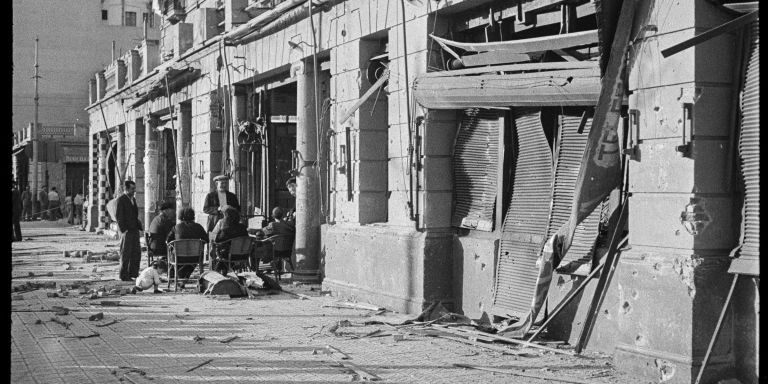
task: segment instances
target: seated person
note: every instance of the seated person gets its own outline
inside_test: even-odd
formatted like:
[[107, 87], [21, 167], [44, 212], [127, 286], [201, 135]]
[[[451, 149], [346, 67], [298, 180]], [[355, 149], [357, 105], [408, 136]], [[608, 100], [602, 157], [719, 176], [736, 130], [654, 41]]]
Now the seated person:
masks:
[[[240, 215], [237, 209], [231, 206], [224, 206], [224, 217], [218, 221], [210, 235], [211, 239], [214, 243], [220, 243], [240, 237], [248, 235], [247, 227], [240, 222]], [[229, 244], [216, 245], [216, 254], [211, 256], [214, 262], [211, 268], [224, 275], [228, 272], [225, 264], [217, 261], [221, 258], [227, 258], [229, 251]]]
[[159, 261], [153, 261], [153, 263], [142, 271], [136, 280], [134, 286], [131, 291], [132, 294], [154, 287], [154, 293], [162, 293], [158, 286], [161, 284], [160, 278], [160, 274], [164, 272], [165, 268], [165, 262], [157, 260]]
[[293, 246], [293, 242], [295, 234], [295, 226], [293, 221], [287, 221], [285, 216], [287, 212], [284, 208], [277, 207], [272, 210], [272, 215], [275, 220], [262, 230], [265, 235], [269, 237], [274, 235], [278, 236], [273, 240], [274, 248], [274, 255], [277, 260], [282, 259], [287, 260], [292, 269], [291, 255]]
[[149, 227], [150, 240], [150, 244], [147, 245], [152, 251], [155, 256], [167, 256], [167, 250], [165, 240], [175, 223], [175, 206], [173, 203], [163, 202], [160, 208], [160, 214], [153, 219]]
[[[181, 210], [180, 218], [181, 222], [172, 227], [166, 238], [167, 242], [170, 242], [175, 240], [194, 239], [199, 239], [206, 243], [208, 242], [208, 234], [203, 227], [199, 223], [195, 222], [195, 213], [193, 209], [189, 207], [186, 207]], [[179, 267], [179, 279], [187, 279], [195, 269], [195, 265], [185, 265]], [[174, 274], [174, 270], [169, 268], [169, 278], [173, 278]], [[184, 288], [184, 283], [182, 282], [178, 283], [179, 288]]]

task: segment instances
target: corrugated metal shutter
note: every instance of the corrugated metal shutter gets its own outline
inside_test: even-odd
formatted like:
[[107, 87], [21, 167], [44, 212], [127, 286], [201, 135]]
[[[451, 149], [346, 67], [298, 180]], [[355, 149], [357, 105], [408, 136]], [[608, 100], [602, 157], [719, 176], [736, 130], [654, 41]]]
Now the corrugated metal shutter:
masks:
[[515, 160], [511, 203], [503, 224], [497, 268], [492, 313], [500, 315], [524, 316], [530, 309], [537, 276], [536, 260], [543, 247], [549, 217], [552, 185], [552, 153], [543, 129], [539, 110], [517, 110], [515, 114], [515, 122], [516, 142], [518, 146], [516, 162]]
[[[582, 117], [578, 115], [571, 115], [561, 114], [559, 119], [560, 129], [556, 159], [552, 211], [547, 235], [548, 239], [569, 220], [577, 181], [592, 122], [592, 117], [586, 120], [582, 133], [578, 132]], [[590, 271], [595, 242], [599, 233], [602, 206], [598, 206], [582, 223], [577, 226], [571, 246], [558, 267], [560, 273], [583, 273], [583, 268], [577, 272], [580, 266], [590, 264], [585, 273]]]
[[759, 175], [759, 125], [760, 121], [759, 116], [760, 99], [759, 94], [759, 21], [755, 21], [752, 25], [750, 36], [751, 40], [751, 46], [741, 100], [741, 110], [742, 114], [739, 147], [742, 173], [745, 187], [743, 229], [743, 242], [739, 257], [733, 261], [730, 270], [732, 272], [759, 276], [759, 238], [760, 234], [759, 221], [760, 198]]
[[497, 112], [485, 109], [468, 109], [464, 113], [457, 137], [453, 156], [454, 188], [454, 208], [452, 222], [454, 226], [489, 231], [493, 230], [494, 211], [497, 192], [497, 179], [500, 121]]

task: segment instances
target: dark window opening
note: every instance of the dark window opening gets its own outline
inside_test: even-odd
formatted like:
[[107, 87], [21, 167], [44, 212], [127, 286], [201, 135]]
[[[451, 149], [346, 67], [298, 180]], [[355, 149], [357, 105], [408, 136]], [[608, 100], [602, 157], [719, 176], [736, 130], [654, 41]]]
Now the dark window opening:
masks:
[[143, 13], [142, 14], [142, 22], [143, 24], [146, 23], [150, 29], [154, 27], [154, 19], [153, 15], [145, 12]]
[[136, 12], [125, 12], [125, 25], [128, 26], [136, 26], [137, 16]]
[[106, 10], [101, 10], [101, 19], [104, 21], [108, 21], [108, 11]]

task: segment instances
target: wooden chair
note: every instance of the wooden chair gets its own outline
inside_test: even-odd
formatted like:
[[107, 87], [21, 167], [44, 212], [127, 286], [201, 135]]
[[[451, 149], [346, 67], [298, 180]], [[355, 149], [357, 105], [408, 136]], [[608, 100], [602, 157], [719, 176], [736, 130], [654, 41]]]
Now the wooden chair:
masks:
[[[165, 254], [155, 254], [155, 251], [151, 247], [151, 242], [153, 239], [152, 234], [148, 232], [144, 232], [144, 236], [146, 244], [147, 252], [147, 259], [148, 261], [147, 266], [151, 266], [152, 262], [156, 259], [162, 259], [163, 257], [167, 257], [167, 249]], [[160, 239], [154, 238], [157, 240], [164, 242], [166, 239]]]
[[173, 281], [175, 292], [178, 288], [178, 266], [199, 265], [201, 275], [204, 271], [203, 262], [204, 252], [206, 243], [199, 239], [183, 239], [173, 241], [168, 244], [168, 267], [169, 271], [172, 265], [174, 269], [174, 276], [168, 279], [168, 289]]
[[285, 272], [285, 267], [286, 261], [290, 266], [292, 272], [295, 269], [292, 263], [291, 258], [291, 251], [286, 256], [280, 257], [275, 249], [275, 244], [279, 241], [289, 240], [291, 244], [291, 250], [293, 247], [294, 235], [273, 235], [263, 240], [271, 242], [273, 255], [272, 262], [273, 270], [275, 277], [278, 282], [281, 280], [281, 275]]
[[151, 243], [151, 236], [149, 232], [144, 232], [144, 236], [146, 245], [147, 253], [147, 266], [151, 266], [154, 259], [154, 254], [152, 250], [150, 245]]
[[253, 241], [251, 237], [246, 235], [222, 242], [217, 243], [213, 243], [214, 253], [216, 248], [228, 245], [230, 250], [227, 252], [226, 259], [218, 256], [218, 262], [226, 263], [228, 271], [232, 270], [232, 264], [245, 264], [249, 270], [252, 269], [251, 262], [251, 255], [253, 248]]

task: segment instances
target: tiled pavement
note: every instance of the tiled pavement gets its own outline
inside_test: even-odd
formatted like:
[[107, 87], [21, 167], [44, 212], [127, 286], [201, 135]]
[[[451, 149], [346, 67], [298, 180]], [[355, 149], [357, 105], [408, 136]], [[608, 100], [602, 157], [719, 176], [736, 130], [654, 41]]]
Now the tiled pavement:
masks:
[[[606, 357], [581, 358], [528, 349], [528, 357], [508, 355], [445, 339], [408, 334], [400, 342], [388, 337], [351, 338], [377, 329], [388, 330], [386, 325], [363, 325], [372, 311], [322, 307], [336, 302], [336, 298], [324, 296], [306, 286], [285, 288], [313, 297], [303, 301], [290, 294], [262, 295], [247, 299], [234, 299], [203, 296], [188, 290], [178, 293], [123, 295], [89, 300], [71, 290], [68, 297], [47, 298], [50, 288], [17, 294], [12, 302], [12, 348], [11, 361], [12, 383], [115, 383], [232, 382], [309, 383], [348, 382], [357, 378], [349, 368], [355, 366], [378, 376], [386, 383], [543, 383], [552, 381], [453, 367], [455, 363], [511, 369], [521, 372], [573, 378], [596, 383], [627, 383], [638, 382], [615, 371]], [[77, 281], [105, 280], [92, 283], [91, 287], [120, 285], [107, 279], [115, 277], [115, 264], [83, 263], [82, 259], [64, 259], [59, 252], [65, 247], [87, 241], [92, 249], [115, 243], [65, 227], [55, 229], [26, 229], [35, 240], [14, 245], [14, 285], [42, 277], [26, 277], [31, 270], [37, 275], [53, 270], [54, 276], [45, 278], [67, 284]], [[56, 254], [23, 255], [22, 248], [30, 252], [33, 246], [39, 250], [58, 250]], [[69, 308], [71, 314], [58, 316], [51, 312], [53, 305]], [[327, 330], [341, 320], [349, 320], [350, 325], [338, 328], [337, 336]], [[344, 352], [351, 359], [343, 359], [339, 353], [325, 354], [328, 344]], [[88, 316], [103, 311], [104, 320], [89, 321]], [[101, 300], [119, 301], [119, 306], [101, 306]], [[68, 328], [51, 319], [72, 323]], [[239, 337], [227, 343], [220, 342], [232, 336]], [[62, 235], [34, 237], [51, 232]], [[72, 269], [65, 271], [64, 262], [70, 263]]]

